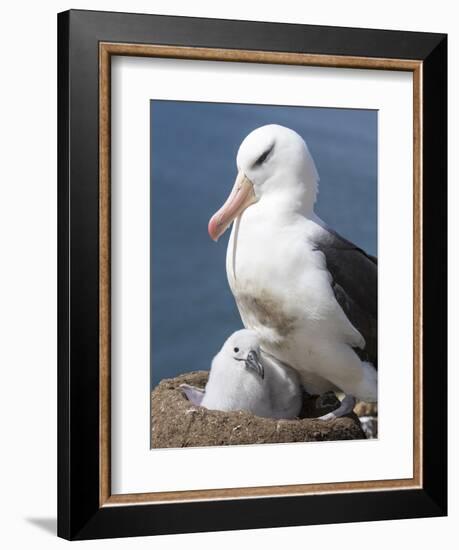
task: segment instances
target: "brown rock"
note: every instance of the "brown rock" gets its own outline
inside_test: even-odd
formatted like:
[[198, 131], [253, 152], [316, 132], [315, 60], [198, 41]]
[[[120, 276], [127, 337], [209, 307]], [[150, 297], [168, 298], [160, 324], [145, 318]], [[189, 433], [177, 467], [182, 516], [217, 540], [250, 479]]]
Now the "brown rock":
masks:
[[305, 396], [304, 406], [301, 414], [309, 417], [290, 420], [280, 420], [258, 417], [244, 411], [225, 412], [209, 410], [192, 404], [179, 388], [180, 384], [185, 383], [204, 388], [207, 381], [208, 371], [198, 371], [184, 374], [172, 379], [165, 379], [154, 389], [151, 395], [152, 432], [151, 443], [152, 448], [168, 448], [242, 444], [345, 440], [354, 439], [365, 439], [365, 435], [355, 414], [328, 421], [324, 421], [313, 418], [336, 408], [339, 402], [320, 403], [321, 409], [317, 408], [317, 397]]

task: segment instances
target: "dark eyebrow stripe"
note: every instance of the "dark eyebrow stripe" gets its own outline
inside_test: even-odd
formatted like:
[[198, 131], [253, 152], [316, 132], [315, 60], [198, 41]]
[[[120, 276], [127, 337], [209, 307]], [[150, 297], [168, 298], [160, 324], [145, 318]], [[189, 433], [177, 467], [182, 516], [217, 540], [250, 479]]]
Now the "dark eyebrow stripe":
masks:
[[270, 147], [270, 148], [260, 155], [260, 157], [255, 161], [253, 165], [254, 167], [262, 164], [273, 150], [275, 144], [273, 143]]

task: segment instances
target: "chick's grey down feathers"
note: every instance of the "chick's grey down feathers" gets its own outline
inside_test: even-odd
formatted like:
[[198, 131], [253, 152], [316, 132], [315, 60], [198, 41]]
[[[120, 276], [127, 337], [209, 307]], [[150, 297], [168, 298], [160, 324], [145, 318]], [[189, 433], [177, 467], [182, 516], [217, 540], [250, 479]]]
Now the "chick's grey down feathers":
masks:
[[293, 418], [299, 415], [302, 404], [302, 389], [298, 375], [293, 369], [261, 351], [259, 337], [255, 332], [243, 329], [230, 336], [212, 362], [206, 389], [202, 390], [183, 384], [182, 389], [190, 401], [211, 410], [229, 411], [244, 410], [258, 416], [283, 419]]

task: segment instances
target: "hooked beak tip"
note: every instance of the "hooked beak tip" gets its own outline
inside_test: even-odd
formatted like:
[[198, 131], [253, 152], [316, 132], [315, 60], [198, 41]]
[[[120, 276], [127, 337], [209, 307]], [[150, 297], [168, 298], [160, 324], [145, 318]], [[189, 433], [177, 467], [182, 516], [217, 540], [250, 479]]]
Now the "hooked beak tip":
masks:
[[243, 172], [239, 172], [232, 190], [225, 203], [211, 218], [208, 225], [208, 231], [212, 240], [217, 241], [219, 237], [223, 234], [233, 221], [238, 216], [249, 206], [257, 201], [252, 183]]
[[220, 235], [219, 236], [218, 225], [219, 225], [215, 219], [214, 215], [210, 220], [208, 226], [208, 231], [210, 238], [215, 242], [219, 241], [218, 240]]

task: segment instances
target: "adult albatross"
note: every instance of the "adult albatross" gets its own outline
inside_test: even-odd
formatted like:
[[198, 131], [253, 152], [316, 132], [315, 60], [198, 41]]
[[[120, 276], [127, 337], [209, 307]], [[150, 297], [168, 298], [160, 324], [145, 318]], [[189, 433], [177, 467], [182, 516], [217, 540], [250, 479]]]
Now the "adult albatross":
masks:
[[322, 418], [350, 413], [357, 399], [369, 402], [377, 401], [377, 260], [329, 228], [314, 212], [319, 179], [314, 162], [302, 137], [292, 130], [278, 125], [267, 125], [254, 130], [242, 141], [237, 156], [238, 174], [233, 188], [226, 202], [210, 219], [208, 230], [212, 239], [216, 241], [234, 221], [227, 251], [226, 267], [229, 284], [234, 296], [244, 325], [259, 334], [264, 352], [293, 367], [299, 373], [306, 392], [316, 394], [338, 390], [344, 392], [345, 398], [337, 411]]

